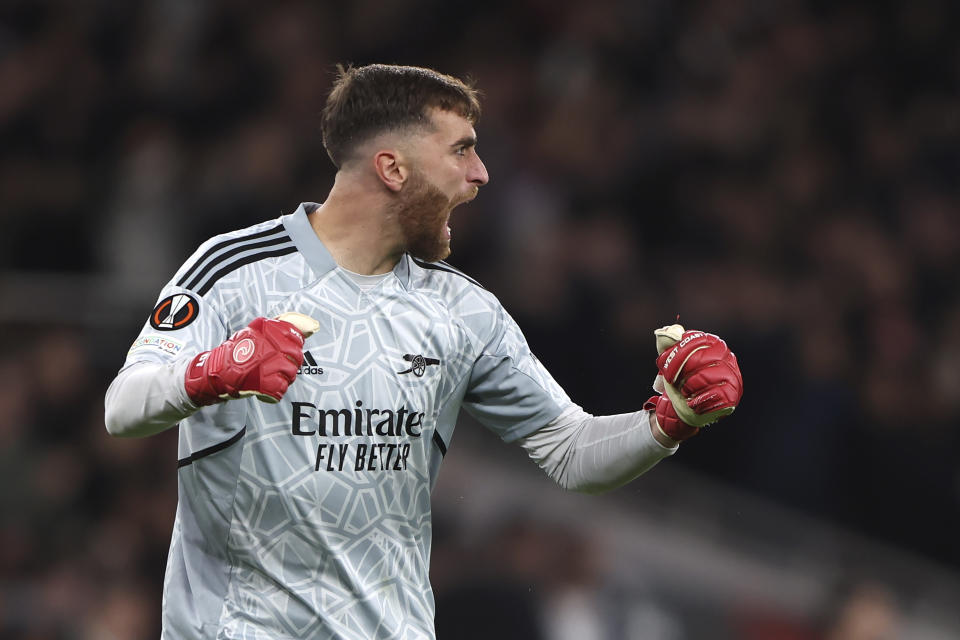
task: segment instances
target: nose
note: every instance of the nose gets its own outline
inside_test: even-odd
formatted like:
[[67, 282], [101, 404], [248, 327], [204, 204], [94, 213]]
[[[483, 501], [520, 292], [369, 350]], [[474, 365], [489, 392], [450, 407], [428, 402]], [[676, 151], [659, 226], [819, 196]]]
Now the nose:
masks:
[[478, 187], [487, 184], [489, 180], [488, 172], [484, 164], [478, 155], [474, 155], [474, 161], [471, 165], [468, 175], [468, 181]]

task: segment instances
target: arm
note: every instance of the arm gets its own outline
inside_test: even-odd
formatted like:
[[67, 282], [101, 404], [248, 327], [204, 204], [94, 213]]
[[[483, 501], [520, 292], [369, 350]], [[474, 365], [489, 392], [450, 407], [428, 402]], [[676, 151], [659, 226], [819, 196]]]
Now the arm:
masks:
[[188, 357], [176, 361], [164, 363], [150, 362], [137, 362], [121, 370], [108, 389], [105, 398], [105, 426], [111, 435], [121, 437], [144, 437], [158, 433], [173, 426], [199, 409], [188, 397], [184, 384], [185, 371], [190, 361]]
[[670, 395], [654, 396], [644, 404], [644, 411], [624, 415], [593, 417], [574, 405], [541, 429], [520, 439], [521, 444], [533, 460], [563, 488], [590, 493], [598, 493], [621, 486], [652, 468], [659, 460], [676, 452], [679, 442], [696, 434], [702, 427], [730, 414], [734, 410], [742, 395], [742, 380], [735, 356], [717, 336], [695, 331], [685, 332], [679, 324], [656, 330], [659, 374], [654, 387], [659, 391], [667, 390]]
[[236, 398], [255, 396], [265, 402], [277, 403], [294, 379], [303, 358], [303, 341], [317, 329], [317, 321], [298, 313], [285, 313], [276, 319], [256, 318], [246, 327], [212, 350], [168, 362], [136, 362], [123, 369], [111, 384], [105, 398], [105, 424], [110, 435], [130, 437], [148, 436], [169, 428], [204, 406]]
[[[507, 442], [519, 441], [531, 458], [564, 488], [591, 493], [599, 493], [622, 485], [650, 469], [660, 460], [675, 452], [679, 442], [699, 430], [681, 421], [667, 397], [660, 403], [656, 397], [648, 401], [640, 412], [613, 416], [591, 416], [575, 404], [531, 352], [519, 326], [497, 305], [483, 351], [474, 363], [463, 405], [464, 409]], [[697, 411], [713, 411], [715, 393], [702, 394], [706, 388], [714, 389], [712, 372], [721, 370], [713, 366], [718, 355], [706, 351], [693, 361], [688, 353], [698, 349], [701, 344], [687, 341], [680, 349], [683, 353], [669, 361], [670, 381], [690, 397], [700, 391], [705, 401], [697, 402]], [[670, 345], [683, 338], [682, 326], [675, 337], [670, 333]], [[680, 374], [686, 368], [697, 373], [690, 379]], [[489, 317], [475, 313], [466, 317], [473, 319]], [[666, 348], [666, 342], [660, 341], [658, 347]], [[477, 334], [482, 336], [484, 327], [479, 327]]]
[[659, 431], [654, 413], [646, 411], [609, 416], [593, 416], [574, 406], [563, 413], [543, 428], [519, 440], [529, 456], [562, 488], [587, 493], [601, 493], [623, 485], [646, 472], [662, 459], [676, 452], [678, 443]]

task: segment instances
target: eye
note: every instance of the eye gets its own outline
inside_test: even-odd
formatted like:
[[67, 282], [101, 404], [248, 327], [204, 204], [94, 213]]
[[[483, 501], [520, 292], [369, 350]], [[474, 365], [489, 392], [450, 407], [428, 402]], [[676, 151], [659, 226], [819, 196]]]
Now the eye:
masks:
[[457, 154], [455, 155], [462, 156], [460, 157], [466, 156], [468, 147], [463, 146], [456, 149], [455, 153]]

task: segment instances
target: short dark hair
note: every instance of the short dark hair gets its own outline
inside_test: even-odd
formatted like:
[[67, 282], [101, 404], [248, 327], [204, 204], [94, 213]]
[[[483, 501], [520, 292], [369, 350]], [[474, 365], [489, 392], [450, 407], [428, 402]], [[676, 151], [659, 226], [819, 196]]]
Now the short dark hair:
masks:
[[480, 116], [479, 92], [468, 82], [427, 68], [379, 64], [358, 67], [337, 65], [337, 75], [323, 111], [321, 127], [324, 145], [335, 166], [341, 167], [358, 145], [383, 132], [414, 126], [429, 126], [428, 110], [434, 107], [461, 115], [475, 125]]

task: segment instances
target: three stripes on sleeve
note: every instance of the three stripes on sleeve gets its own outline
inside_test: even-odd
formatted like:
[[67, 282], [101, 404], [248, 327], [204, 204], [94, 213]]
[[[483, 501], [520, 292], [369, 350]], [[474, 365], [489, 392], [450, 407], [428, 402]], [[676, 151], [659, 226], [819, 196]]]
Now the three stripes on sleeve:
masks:
[[201, 296], [205, 295], [218, 280], [229, 273], [243, 266], [266, 258], [277, 257], [293, 253], [298, 250], [282, 224], [278, 222], [273, 226], [265, 230], [244, 236], [229, 238], [214, 244], [197, 259], [176, 283], [176, 285], [195, 292]]

